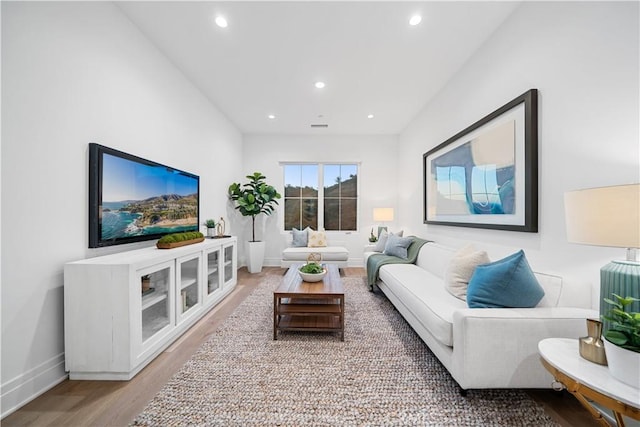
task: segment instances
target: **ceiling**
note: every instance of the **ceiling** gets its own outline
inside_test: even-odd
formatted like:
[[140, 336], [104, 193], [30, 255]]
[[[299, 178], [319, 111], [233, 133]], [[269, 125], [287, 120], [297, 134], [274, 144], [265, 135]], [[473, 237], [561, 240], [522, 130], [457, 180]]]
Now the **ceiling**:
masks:
[[[486, 1], [454, 2], [324, 2], [218, 2], [143, 1], [115, 3], [131, 20], [188, 78], [215, 105], [244, 133], [313, 134], [399, 134], [517, 6], [518, 2]], [[220, 29], [213, 21], [219, 14], [226, 17], [229, 26]], [[422, 15], [422, 22], [414, 27], [408, 24], [409, 18], [416, 13]], [[325, 89], [316, 89], [315, 81], [325, 81]], [[311, 124], [327, 124], [327, 128], [314, 128]]]

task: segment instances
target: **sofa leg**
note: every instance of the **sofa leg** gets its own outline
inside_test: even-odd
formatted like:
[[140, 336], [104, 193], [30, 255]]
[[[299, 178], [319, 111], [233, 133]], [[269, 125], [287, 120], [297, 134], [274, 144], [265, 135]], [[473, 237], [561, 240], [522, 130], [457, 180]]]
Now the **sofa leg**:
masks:
[[469, 391], [460, 387], [459, 390], [460, 395], [463, 397], [467, 397], [468, 392]]

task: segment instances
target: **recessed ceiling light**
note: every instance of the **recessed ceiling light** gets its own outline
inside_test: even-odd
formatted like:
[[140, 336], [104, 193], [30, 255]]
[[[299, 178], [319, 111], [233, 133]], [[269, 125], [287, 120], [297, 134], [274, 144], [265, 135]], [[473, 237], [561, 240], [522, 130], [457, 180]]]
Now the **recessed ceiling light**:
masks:
[[375, 116], [373, 114], [369, 114], [367, 117], [369, 119], [371, 119]]
[[268, 117], [270, 119], [275, 119], [275, 115], [271, 114], [269, 114]]
[[325, 83], [321, 81], [319, 81], [315, 83], [315, 87], [319, 89], [321, 89], [325, 87]]
[[415, 15], [410, 18], [409, 23], [410, 25], [415, 26], [419, 24], [421, 22], [422, 18], [420, 15]]
[[226, 28], [228, 25], [228, 23], [225, 17], [221, 16], [217, 16], [215, 19], [215, 24], [222, 28]]

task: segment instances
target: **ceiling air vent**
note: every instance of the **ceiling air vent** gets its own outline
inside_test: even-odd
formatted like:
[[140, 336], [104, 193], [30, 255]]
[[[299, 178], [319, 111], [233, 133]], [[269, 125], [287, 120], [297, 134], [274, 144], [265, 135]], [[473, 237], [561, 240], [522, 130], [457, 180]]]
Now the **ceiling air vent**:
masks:
[[328, 128], [328, 124], [310, 124], [311, 128]]

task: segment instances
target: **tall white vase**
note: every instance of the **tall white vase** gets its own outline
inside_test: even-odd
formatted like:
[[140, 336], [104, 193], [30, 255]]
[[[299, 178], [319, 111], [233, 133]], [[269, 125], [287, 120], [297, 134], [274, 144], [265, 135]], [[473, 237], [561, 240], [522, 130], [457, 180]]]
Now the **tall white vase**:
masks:
[[247, 266], [249, 273], [257, 273], [261, 272], [264, 260], [264, 258], [266, 243], [262, 241], [253, 242], [249, 241], [246, 246]]

